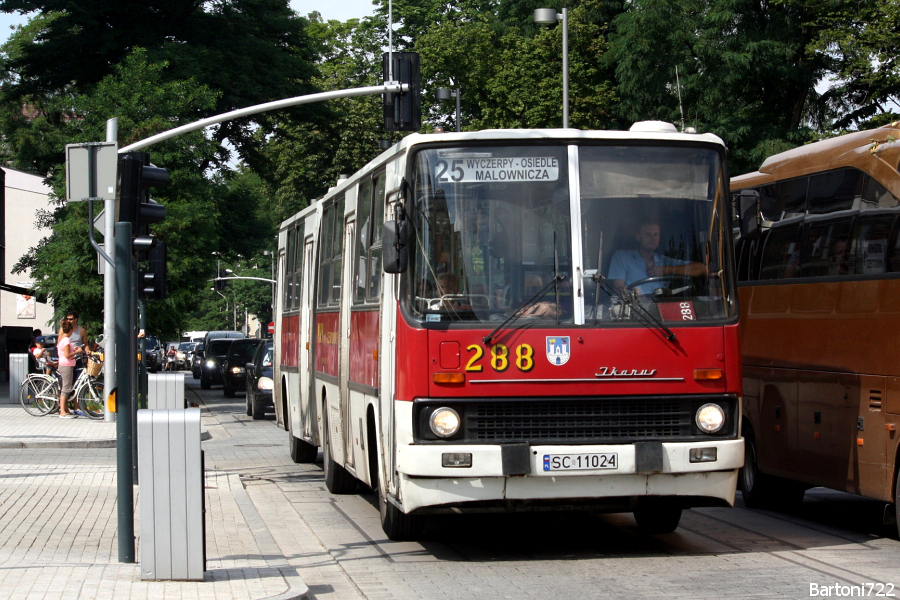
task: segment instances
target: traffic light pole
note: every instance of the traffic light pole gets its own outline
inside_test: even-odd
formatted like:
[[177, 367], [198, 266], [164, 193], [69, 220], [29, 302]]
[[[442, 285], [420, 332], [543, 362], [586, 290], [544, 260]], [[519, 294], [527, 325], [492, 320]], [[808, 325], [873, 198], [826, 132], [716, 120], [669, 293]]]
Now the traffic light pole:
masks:
[[[116, 388], [116, 346], [115, 342], [116, 328], [115, 314], [116, 310], [116, 249], [113, 241], [115, 236], [116, 208], [116, 199], [104, 200], [104, 234], [105, 246], [109, 259], [109, 264], [104, 273], [104, 324], [103, 328], [105, 361], [104, 370], [104, 407], [104, 422], [115, 422], [115, 413], [110, 411], [109, 402], [109, 393]], [[117, 142], [118, 126], [118, 118], [107, 120], [106, 142]]]
[[116, 255], [120, 257], [120, 264], [116, 271], [116, 302], [115, 319], [116, 329], [115, 344], [119, 351], [116, 357], [116, 369], [118, 377], [116, 399], [118, 417], [116, 421], [118, 545], [119, 563], [135, 563], [133, 472], [133, 431], [131, 414], [133, 410], [131, 394], [132, 387], [131, 374], [134, 356], [129, 353], [135, 334], [133, 328], [133, 306], [131, 302], [132, 272], [130, 259], [132, 250], [132, 224], [128, 222], [117, 222], [115, 226], [115, 237]]

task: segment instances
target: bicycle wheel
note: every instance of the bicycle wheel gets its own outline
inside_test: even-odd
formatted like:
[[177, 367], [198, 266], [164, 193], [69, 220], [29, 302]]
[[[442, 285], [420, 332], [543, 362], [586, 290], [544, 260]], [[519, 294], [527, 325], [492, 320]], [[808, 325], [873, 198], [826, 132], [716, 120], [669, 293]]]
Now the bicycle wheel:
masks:
[[97, 379], [87, 379], [89, 380], [80, 386], [77, 392], [77, 398], [80, 409], [91, 419], [104, 419], [104, 384], [103, 380]]
[[56, 377], [52, 376], [39, 376], [39, 394], [38, 399], [47, 413], [51, 413], [58, 410], [59, 405], [58, 402], [61, 386], [60, 380]]
[[48, 413], [53, 405], [47, 406], [42, 395], [43, 392], [49, 382], [40, 378], [28, 377], [22, 384], [20, 390], [20, 401], [26, 412], [33, 416], [42, 416]]

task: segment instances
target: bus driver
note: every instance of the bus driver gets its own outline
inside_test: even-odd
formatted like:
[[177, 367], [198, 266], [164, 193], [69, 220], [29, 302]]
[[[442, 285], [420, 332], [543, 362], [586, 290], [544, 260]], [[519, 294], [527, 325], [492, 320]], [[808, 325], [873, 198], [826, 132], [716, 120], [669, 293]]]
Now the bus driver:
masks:
[[[639, 226], [635, 236], [638, 246], [638, 250], [619, 250], [614, 253], [609, 268], [608, 278], [619, 291], [632, 284], [650, 278], [661, 278], [669, 275], [691, 277], [704, 275], [708, 272], [704, 264], [671, 258], [656, 252], [660, 244], [661, 232], [659, 224], [653, 220], [645, 220]], [[666, 280], [658, 280], [638, 285], [635, 289], [641, 294], [651, 294], [655, 290], [666, 286]]]

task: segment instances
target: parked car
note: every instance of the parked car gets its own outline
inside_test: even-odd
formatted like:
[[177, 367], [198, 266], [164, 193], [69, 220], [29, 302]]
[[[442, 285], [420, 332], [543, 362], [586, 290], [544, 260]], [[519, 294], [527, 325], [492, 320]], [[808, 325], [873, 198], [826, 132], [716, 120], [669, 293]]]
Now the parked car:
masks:
[[149, 373], [156, 373], [163, 367], [163, 360], [162, 345], [155, 336], [145, 336], [145, 346], [146, 350], [145, 365]]
[[234, 397], [236, 392], [245, 388], [246, 374], [246, 364], [251, 361], [262, 340], [258, 339], [233, 339], [230, 344], [226, 357], [222, 364], [223, 382], [223, 392], [226, 397]]
[[274, 343], [270, 339], [259, 345], [252, 361], [246, 365], [246, 395], [247, 415], [252, 416], [255, 421], [264, 418], [266, 411], [270, 409], [274, 412], [273, 389], [273, 363]]
[[203, 352], [204, 346], [202, 341], [197, 343], [192, 353], [191, 364], [192, 375], [194, 379], [200, 379], [202, 363], [204, 354]]
[[200, 383], [202, 389], [209, 389], [213, 385], [222, 383], [222, 362], [226, 359], [228, 349], [234, 338], [218, 338], [212, 340], [205, 345], [204, 356], [201, 366]]

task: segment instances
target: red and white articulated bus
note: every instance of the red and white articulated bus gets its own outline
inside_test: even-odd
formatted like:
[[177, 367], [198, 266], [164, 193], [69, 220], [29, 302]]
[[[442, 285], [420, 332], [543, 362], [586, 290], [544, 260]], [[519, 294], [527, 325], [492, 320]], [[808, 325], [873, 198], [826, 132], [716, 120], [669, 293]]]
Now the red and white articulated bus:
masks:
[[729, 194], [723, 141], [711, 134], [679, 133], [667, 123], [643, 122], [628, 131], [507, 130], [408, 136], [280, 226], [274, 403], [279, 424], [289, 431], [291, 457], [297, 462], [313, 462], [322, 447], [326, 485], [332, 493], [352, 493], [362, 481], [379, 494], [383, 529], [392, 540], [416, 535], [422, 515], [444, 511], [533, 510], [559, 506], [633, 514], [641, 531], [655, 533], [675, 530], [685, 507], [733, 504], [744, 448], [739, 428], [741, 373]]

